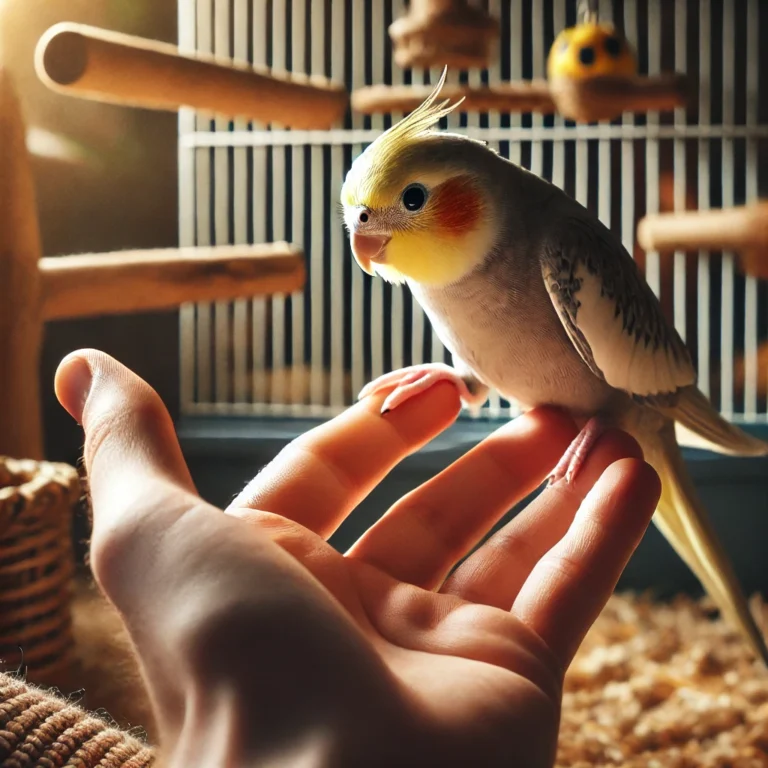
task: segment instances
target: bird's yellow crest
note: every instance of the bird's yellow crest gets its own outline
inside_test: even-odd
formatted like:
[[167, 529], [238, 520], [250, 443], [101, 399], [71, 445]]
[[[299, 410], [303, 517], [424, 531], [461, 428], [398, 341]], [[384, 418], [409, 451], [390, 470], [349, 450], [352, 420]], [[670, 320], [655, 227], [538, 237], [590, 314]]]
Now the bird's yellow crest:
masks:
[[392, 176], [400, 171], [397, 163], [391, 162], [405, 147], [424, 134], [441, 119], [451, 113], [464, 101], [463, 97], [451, 105], [448, 98], [436, 104], [437, 98], [445, 82], [447, 71], [445, 66], [439, 80], [430, 94], [418, 107], [374, 140], [352, 166], [344, 183], [341, 194], [342, 203], [351, 206], [363, 204], [374, 206], [379, 204], [385, 199], [393, 180]]

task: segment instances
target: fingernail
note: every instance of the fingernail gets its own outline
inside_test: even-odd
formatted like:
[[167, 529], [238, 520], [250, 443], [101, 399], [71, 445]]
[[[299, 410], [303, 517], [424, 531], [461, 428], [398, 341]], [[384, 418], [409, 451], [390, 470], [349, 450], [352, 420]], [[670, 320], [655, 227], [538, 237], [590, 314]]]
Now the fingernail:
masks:
[[89, 395], [93, 378], [93, 373], [87, 361], [79, 356], [74, 356], [61, 362], [57, 372], [55, 390], [60, 403], [78, 423], [81, 423], [84, 407]]

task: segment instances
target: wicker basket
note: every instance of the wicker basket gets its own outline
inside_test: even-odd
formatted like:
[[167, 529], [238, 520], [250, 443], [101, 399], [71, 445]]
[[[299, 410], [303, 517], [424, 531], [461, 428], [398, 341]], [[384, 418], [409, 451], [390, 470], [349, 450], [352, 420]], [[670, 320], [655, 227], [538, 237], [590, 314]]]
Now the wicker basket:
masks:
[[71, 673], [74, 645], [71, 620], [72, 588], [75, 568], [71, 526], [75, 507], [82, 495], [77, 469], [65, 464], [12, 459], [0, 456], [0, 665], [5, 672], [18, 669], [31, 681], [58, 686]]

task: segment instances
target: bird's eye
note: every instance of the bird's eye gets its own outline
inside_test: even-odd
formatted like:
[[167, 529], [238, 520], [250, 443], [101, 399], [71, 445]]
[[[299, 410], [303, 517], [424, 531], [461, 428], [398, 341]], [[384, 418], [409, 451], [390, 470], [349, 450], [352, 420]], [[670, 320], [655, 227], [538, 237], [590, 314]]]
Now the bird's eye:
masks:
[[427, 190], [423, 185], [414, 183], [405, 188], [402, 194], [402, 201], [405, 208], [409, 211], [415, 212], [421, 209], [427, 201]]
[[605, 50], [611, 57], [616, 58], [620, 55], [621, 51], [621, 42], [619, 38], [615, 36], [610, 36], [605, 39], [604, 44]]
[[584, 46], [579, 52], [579, 56], [580, 60], [584, 65], [588, 66], [592, 65], [595, 61], [595, 49], [591, 46]]
[[369, 220], [369, 213], [365, 210], [363, 210], [359, 213], [358, 218], [359, 222], [365, 224], [363, 223], [367, 223]]

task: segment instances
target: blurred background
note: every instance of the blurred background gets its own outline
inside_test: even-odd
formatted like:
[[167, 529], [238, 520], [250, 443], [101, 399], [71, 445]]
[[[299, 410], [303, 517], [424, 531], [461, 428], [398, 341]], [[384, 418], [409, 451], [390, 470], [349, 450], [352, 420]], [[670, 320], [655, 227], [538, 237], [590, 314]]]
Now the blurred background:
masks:
[[[0, 0], [0, 62], [13, 76], [29, 132], [28, 145], [31, 149], [44, 256], [174, 246], [178, 244], [177, 117], [174, 113], [122, 107], [58, 95], [46, 87], [35, 74], [33, 56], [39, 37], [52, 25], [63, 20], [89, 24], [175, 44], [177, 40], [177, 3], [172, 0]], [[173, 414], [178, 414], [178, 312], [165, 312], [59, 321], [46, 326], [41, 376], [47, 458], [76, 463], [81, 444], [81, 432], [55, 400], [52, 385], [55, 368], [65, 354], [80, 347], [95, 347], [111, 353], [145, 378], [158, 390]], [[142, 344], [139, 340], [144, 333], [151, 333], [154, 344]]]

